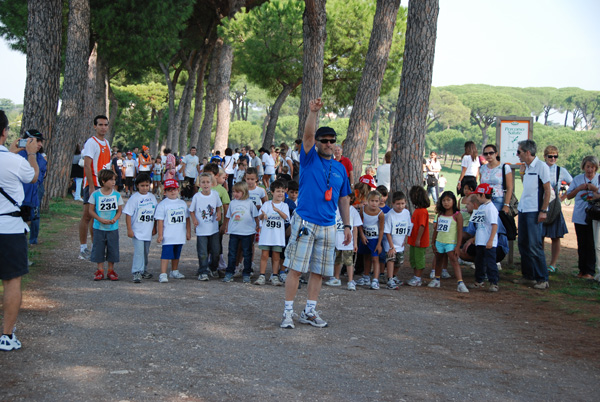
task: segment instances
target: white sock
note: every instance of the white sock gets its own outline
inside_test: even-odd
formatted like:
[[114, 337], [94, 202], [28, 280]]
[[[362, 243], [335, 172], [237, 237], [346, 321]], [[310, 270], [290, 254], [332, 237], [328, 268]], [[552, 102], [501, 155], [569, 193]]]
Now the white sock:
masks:
[[312, 310], [316, 308], [317, 302], [316, 300], [307, 300], [306, 306], [305, 309], [305, 313], [308, 313]]
[[88, 244], [81, 244], [80, 247], [80, 252], [82, 252], [88, 248], [87, 245]]
[[294, 302], [293, 300], [291, 301], [287, 301], [286, 299], [284, 309], [288, 311], [292, 311], [293, 310], [293, 306]]

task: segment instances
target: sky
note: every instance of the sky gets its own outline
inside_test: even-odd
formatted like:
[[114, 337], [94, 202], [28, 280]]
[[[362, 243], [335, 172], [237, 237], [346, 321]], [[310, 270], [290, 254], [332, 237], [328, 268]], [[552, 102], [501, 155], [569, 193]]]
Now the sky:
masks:
[[[472, 83], [500, 86], [531, 87], [578, 87], [588, 90], [600, 90], [600, 0], [440, 0], [436, 48], [433, 76], [433, 86], [459, 85]], [[0, 38], [0, 98], [7, 98], [18, 104], [23, 103], [26, 72], [26, 60], [24, 55], [9, 49], [5, 41]], [[407, 1], [403, 0], [402, 5], [408, 5]]]

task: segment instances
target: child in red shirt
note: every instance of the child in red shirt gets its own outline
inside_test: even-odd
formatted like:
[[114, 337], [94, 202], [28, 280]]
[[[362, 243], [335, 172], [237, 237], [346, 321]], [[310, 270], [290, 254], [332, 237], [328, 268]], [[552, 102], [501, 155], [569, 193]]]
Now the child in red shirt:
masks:
[[411, 218], [412, 228], [408, 240], [410, 246], [410, 262], [411, 266], [414, 270], [414, 276], [406, 283], [411, 286], [421, 286], [422, 282], [421, 278], [422, 272], [425, 267], [425, 252], [429, 245], [429, 214], [427, 209], [430, 205], [429, 198], [424, 188], [420, 186], [413, 186], [409, 192], [410, 199], [415, 208]]

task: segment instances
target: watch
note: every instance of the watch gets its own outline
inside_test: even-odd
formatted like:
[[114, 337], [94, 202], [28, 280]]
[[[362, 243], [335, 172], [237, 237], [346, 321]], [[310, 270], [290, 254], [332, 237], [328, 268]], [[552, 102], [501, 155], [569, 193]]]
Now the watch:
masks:
[[549, 209], [544, 209], [546, 210], [540, 210], [540, 213], [544, 212], [542, 213], [548, 213]]
[[352, 226], [350, 225], [345, 225], [343, 226], [344, 230], [345, 228], [349, 228], [352, 229]]

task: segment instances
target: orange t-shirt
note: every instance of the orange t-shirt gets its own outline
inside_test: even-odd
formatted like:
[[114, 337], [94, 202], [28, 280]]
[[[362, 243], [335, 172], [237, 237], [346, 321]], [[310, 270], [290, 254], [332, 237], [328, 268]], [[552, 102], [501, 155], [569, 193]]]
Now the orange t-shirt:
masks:
[[417, 208], [413, 213], [411, 219], [413, 226], [411, 233], [408, 239], [408, 244], [414, 247], [420, 226], [424, 226], [425, 229], [421, 238], [420, 245], [416, 247], [427, 248], [430, 244], [429, 237], [429, 214], [427, 208]]

